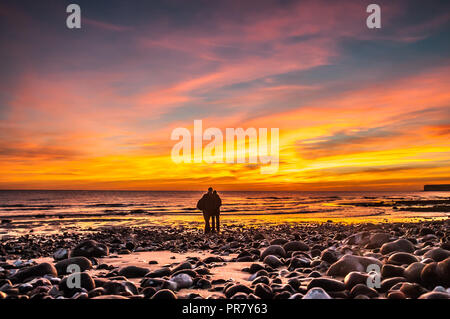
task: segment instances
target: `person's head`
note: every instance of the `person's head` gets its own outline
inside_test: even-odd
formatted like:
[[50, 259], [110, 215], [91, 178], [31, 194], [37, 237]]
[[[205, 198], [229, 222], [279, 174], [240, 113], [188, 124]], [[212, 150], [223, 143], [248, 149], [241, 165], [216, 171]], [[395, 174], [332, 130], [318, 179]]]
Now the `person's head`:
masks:
[[216, 189], [215, 191], [214, 189], [213, 194], [215, 194], [216, 196], [217, 192]]
[[214, 188], [210, 187], [208, 189], [208, 193], [212, 193], [213, 189]]

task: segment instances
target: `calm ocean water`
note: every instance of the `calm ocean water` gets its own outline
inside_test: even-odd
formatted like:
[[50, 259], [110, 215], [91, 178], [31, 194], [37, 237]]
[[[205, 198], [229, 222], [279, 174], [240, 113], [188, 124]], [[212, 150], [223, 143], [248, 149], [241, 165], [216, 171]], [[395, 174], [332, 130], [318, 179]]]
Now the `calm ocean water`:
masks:
[[[222, 214], [229, 215], [297, 215], [320, 217], [341, 217], [390, 216], [404, 214], [411, 216], [445, 217], [450, 215], [447, 209], [431, 209], [428, 213], [425, 208], [438, 206], [446, 207], [450, 198], [450, 193], [446, 192], [220, 192], [223, 201]], [[196, 207], [197, 200], [202, 196], [203, 192], [173, 191], [0, 191], [0, 218], [20, 219], [33, 217], [118, 216], [133, 216], [184, 215], [200, 214]], [[417, 212], [416, 207], [420, 207], [426, 211]]]

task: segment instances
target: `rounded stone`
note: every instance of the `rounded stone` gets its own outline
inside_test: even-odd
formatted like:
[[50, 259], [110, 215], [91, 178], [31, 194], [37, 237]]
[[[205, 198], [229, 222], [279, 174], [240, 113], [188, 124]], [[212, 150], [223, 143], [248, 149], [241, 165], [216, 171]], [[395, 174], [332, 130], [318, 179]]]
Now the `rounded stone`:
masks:
[[31, 279], [37, 277], [42, 277], [46, 275], [49, 275], [53, 277], [57, 277], [58, 274], [56, 269], [52, 264], [48, 263], [42, 263], [37, 265], [28, 267], [20, 270], [14, 275], [9, 279], [13, 282], [13, 283], [22, 282], [27, 279]]
[[318, 287], [322, 288], [326, 291], [328, 292], [335, 291], [341, 291], [345, 290], [345, 285], [341, 281], [333, 279], [327, 278], [315, 278], [311, 280], [307, 286], [308, 291], [309, 290], [313, 288]]
[[437, 262], [443, 261], [444, 260], [449, 257], [450, 257], [450, 251], [445, 249], [439, 248], [435, 248], [425, 253], [424, 256], [426, 258], [430, 258]]
[[323, 289], [319, 287], [315, 287], [307, 291], [307, 292], [303, 297], [302, 299], [332, 299], [328, 293]]
[[364, 284], [361, 283], [356, 285], [351, 289], [350, 294], [351, 297], [354, 298], [359, 295], [364, 295], [368, 297], [373, 298], [378, 297], [378, 294], [376, 290], [372, 288], [369, 287], [365, 284]]
[[404, 274], [403, 276], [410, 282], [420, 283], [421, 281], [421, 273], [426, 264], [419, 262], [414, 262], [416, 263], [412, 263], [404, 270]]
[[368, 266], [375, 265], [381, 268], [383, 264], [378, 260], [374, 258], [370, 257], [366, 257], [351, 255], [345, 255], [330, 266], [327, 272], [327, 276], [345, 276], [352, 271], [356, 271], [363, 272], [367, 271]]
[[272, 245], [268, 247], [262, 252], [260, 259], [263, 260], [264, 260], [265, 257], [269, 255], [273, 255], [279, 257], [286, 257], [286, 252], [282, 246], [278, 245]]
[[151, 299], [160, 300], [166, 300], [177, 299], [177, 297], [173, 291], [167, 289], [163, 289], [156, 292], [156, 293], [152, 295]]
[[242, 293], [248, 294], [253, 293], [253, 290], [250, 288], [244, 285], [240, 284], [236, 284], [227, 288], [224, 292], [227, 298], [231, 298], [234, 295], [239, 292], [244, 292]]
[[118, 273], [120, 275], [118, 276], [123, 276], [127, 278], [139, 278], [144, 277], [148, 272], [149, 274], [149, 269], [144, 267], [140, 267], [132, 265], [121, 268]]
[[381, 274], [383, 278], [397, 277], [401, 276], [400, 277], [404, 275], [404, 269], [403, 267], [390, 264], [384, 264], [381, 270]]
[[[95, 283], [91, 276], [87, 273], [85, 272], [81, 272], [79, 273], [74, 273], [67, 276], [63, 278], [59, 285], [59, 289], [65, 293], [66, 294], [72, 294], [80, 288], [83, 288], [89, 291], [95, 288]], [[80, 286], [78, 287], [72, 287], [72, 285], [77, 283], [77, 280], [75, 279], [78, 275]]]
[[55, 264], [55, 267], [58, 273], [58, 275], [65, 275], [72, 272], [72, 271], [67, 272], [69, 271], [68, 270], [69, 265], [75, 265], [79, 267], [81, 272], [85, 271], [86, 270], [92, 269], [92, 263], [89, 259], [85, 257], [80, 256], [78, 257], [73, 257], [66, 259], [60, 261]]
[[93, 240], [85, 240], [77, 245], [70, 253], [70, 257], [84, 256], [85, 257], [103, 257], [108, 255], [109, 253], [109, 248], [105, 245], [97, 242]]
[[387, 254], [391, 252], [400, 252], [413, 253], [415, 249], [414, 245], [408, 240], [406, 239], [399, 239], [392, 242], [386, 243], [382, 245], [380, 251], [383, 255]]
[[419, 261], [419, 259], [415, 256], [413, 254], [402, 252], [398, 252], [393, 254], [388, 258], [388, 263], [399, 265], [407, 264], [408, 265]]
[[284, 244], [283, 247], [286, 252], [295, 251], [307, 251], [309, 250], [309, 246], [303, 242], [301, 241], [291, 241]]

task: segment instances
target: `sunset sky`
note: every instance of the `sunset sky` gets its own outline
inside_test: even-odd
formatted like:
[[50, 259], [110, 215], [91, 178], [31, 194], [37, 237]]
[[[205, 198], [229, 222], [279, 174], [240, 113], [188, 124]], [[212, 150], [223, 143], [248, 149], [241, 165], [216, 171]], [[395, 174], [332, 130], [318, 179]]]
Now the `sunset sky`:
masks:
[[[424, 184], [450, 183], [450, 1], [268, 1], [264, 0], [154, 1], [40, 1], [7, 0], [0, 3], [0, 189], [59, 189], [200, 190], [212, 185], [221, 190], [421, 190]], [[170, 139], [172, 129], [180, 127], [192, 128], [195, 119], [202, 119], [204, 128], [280, 128], [280, 167], [276, 174], [261, 174], [258, 165], [240, 164], [175, 164], [171, 158], [171, 149], [176, 142]], [[66, 27], [66, 5], [79, 3], [82, 13], [82, 29], [73, 31]], [[377, 2], [382, 8], [382, 29], [366, 28], [366, 6]]]

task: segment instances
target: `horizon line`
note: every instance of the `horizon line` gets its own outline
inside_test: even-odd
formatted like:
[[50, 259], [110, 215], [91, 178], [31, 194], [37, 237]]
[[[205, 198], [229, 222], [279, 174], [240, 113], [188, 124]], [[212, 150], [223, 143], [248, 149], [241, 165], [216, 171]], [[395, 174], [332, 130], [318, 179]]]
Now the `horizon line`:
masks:
[[[148, 190], [114, 189], [0, 189], [0, 191], [93, 191], [104, 192], [109, 191], [132, 192], [203, 192], [208, 189], [196, 190]], [[424, 189], [417, 190], [218, 190], [221, 192], [420, 192], [424, 192]]]

